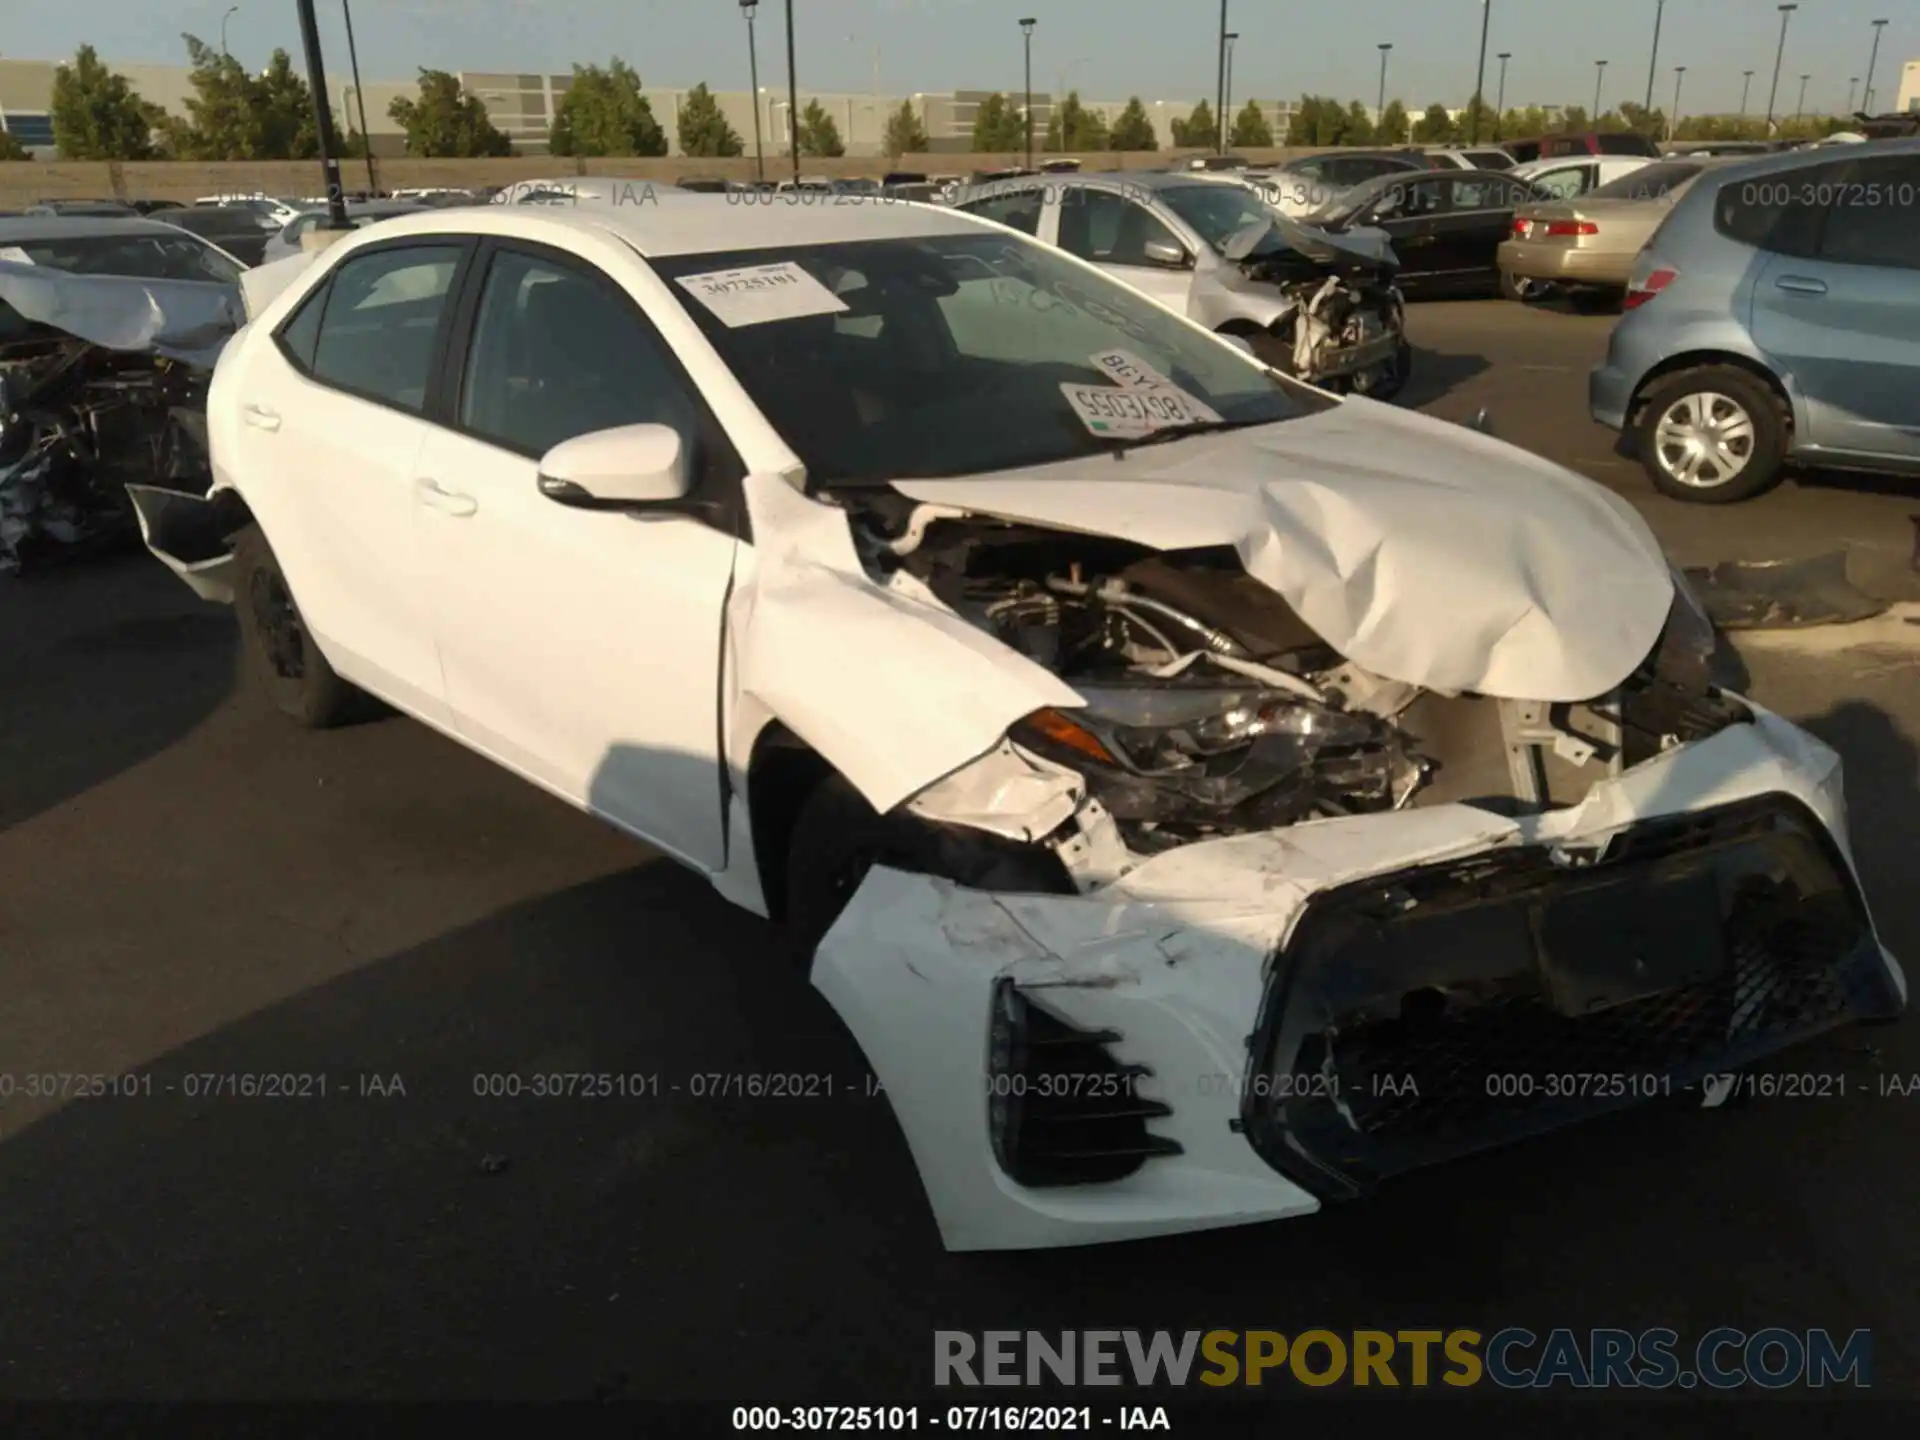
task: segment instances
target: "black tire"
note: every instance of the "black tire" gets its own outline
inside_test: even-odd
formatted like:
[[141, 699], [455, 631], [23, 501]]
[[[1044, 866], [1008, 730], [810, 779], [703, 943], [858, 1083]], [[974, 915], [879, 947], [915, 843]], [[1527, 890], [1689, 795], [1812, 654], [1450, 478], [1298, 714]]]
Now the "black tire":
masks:
[[1051, 853], [978, 832], [934, 824], [900, 811], [878, 814], [848, 781], [835, 773], [820, 783], [801, 807], [787, 843], [785, 937], [789, 953], [801, 967], [810, 967], [816, 950], [873, 865], [941, 876], [983, 890], [1070, 893], [1073, 887], [1063, 865]]
[[1365, 393], [1368, 398], [1382, 402], [1390, 402], [1404, 389], [1412, 374], [1413, 349], [1410, 343], [1402, 338], [1396, 352], [1392, 371]]
[[1624, 291], [1616, 289], [1587, 289], [1573, 289], [1569, 297], [1570, 304], [1580, 314], [1607, 314], [1618, 313], [1623, 309]]
[[326, 729], [353, 717], [359, 692], [335, 673], [311, 638], [274, 554], [257, 524], [239, 533], [234, 548], [235, 562], [234, 597], [245, 653], [274, 706], [305, 728]]
[[[1680, 371], [1660, 379], [1645, 393], [1634, 426], [1634, 446], [1643, 466], [1658, 491], [1676, 500], [1704, 504], [1730, 504], [1756, 497], [1779, 483], [1788, 447], [1788, 419], [1780, 399], [1763, 380], [1738, 367], [1717, 365]], [[1735, 403], [1751, 421], [1752, 432], [1743, 467], [1722, 482], [1701, 479], [1689, 484], [1674, 472], [1671, 450], [1663, 453], [1659, 433], [1663, 420], [1691, 397], [1698, 396], [1701, 413], [1711, 412], [1723, 423], [1731, 417], [1705, 398], [1717, 395]]]

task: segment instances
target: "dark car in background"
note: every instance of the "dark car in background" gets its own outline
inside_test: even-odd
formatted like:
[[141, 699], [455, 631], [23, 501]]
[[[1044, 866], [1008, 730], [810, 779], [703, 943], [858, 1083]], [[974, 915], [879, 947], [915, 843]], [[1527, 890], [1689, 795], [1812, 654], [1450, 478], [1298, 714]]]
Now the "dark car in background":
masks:
[[28, 206], [23, 213], [33, 215], [75, 216], [109, 218], [135, 218], [140, 212], [125, 202], [102, 199], [41, 199]]
[[237, 284], [243, 266], [220, 246], [166, 223], [135, 217], [25, 215], [0, 219], [0, 259], [22, 260], [38, 267], [81, 275], [101, 275], [153, 280]]
[[165, 223], [176, 226], [213, 244], [250, 266], [262, 264], [268, 240], [279, 232], [279, 227], [269, 228], [259, 212], [239, 206], [195, 206], [165, 212]]
[[1336, 232], [1375, 230], [1386, 232], [1400, 261], [1398, 284], [1410, 296], [1498, 293], [1497, 251], [1511, 232], [1515, 208], [1547, 197], [1528, 183], [1503, 171], [1450, 170], [1389, 174], [1355, 187], [1306, 219], [1308, 223]]

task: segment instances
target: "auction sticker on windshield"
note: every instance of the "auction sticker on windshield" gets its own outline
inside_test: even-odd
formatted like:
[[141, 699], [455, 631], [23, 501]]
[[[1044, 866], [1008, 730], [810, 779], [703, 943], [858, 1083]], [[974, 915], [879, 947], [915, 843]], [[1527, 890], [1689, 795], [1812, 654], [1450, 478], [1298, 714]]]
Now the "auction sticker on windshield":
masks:
[[678, 282], [731, 329], [783, 320], [842, 313], [850, 308], [819, 281], [792, 261], [678, 277]]
[[1135, 389], [1177, 388], [1171, 379], [1157, 371], [1138, 356], [1127, 350], [1112, 350], [1090, 356], [1090, 362], [1123, 387]]
[[1163, 430], [1221, 421], [1221, 417], [1188, 393], [1173, 386], [1122, 388], [1062, 383], [1061, 390], [1088, 431], [1096, 436], [1116, 438], [1142, 438]]

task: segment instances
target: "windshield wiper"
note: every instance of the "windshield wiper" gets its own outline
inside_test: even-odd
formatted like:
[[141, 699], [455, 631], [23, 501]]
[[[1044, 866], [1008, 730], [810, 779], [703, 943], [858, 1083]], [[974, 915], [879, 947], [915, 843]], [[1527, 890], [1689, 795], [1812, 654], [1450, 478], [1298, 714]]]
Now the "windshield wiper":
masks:
[[1253, 427], [1273, 423], [1273, 420], [1221, 420], [1217, 421], [1196, 421], [1181, 425], [1164, 427], [1144, 437], [1114, 438], [1115, 454], [1122, 455], [1136, 449], [1200, 435]]

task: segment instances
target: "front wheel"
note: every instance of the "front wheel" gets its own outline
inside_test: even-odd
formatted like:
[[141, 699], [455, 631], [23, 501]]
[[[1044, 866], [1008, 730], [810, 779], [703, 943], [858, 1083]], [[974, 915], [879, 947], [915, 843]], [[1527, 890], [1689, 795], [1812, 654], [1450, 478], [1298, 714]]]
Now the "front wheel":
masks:
[[1354, 386], [1357, 393], [1374, 400], [1384, 402], [1391, 401], [1403, 390], [1411, 376], [1413, 351], [1409, 342], [1402, 337], [1393, 360], [1371, 372], [1366, 386]]
[[1707, 366], [1664, 377], [1648, 393], [1635, 425], [1635, 443], [1644, 468], [1661, 494], [1690, 503], [1729, 504], [1755, 497], [1779, 482], [1788, 442], [1786, 418], [1779, 400], [1760, 378], [1731, 366]]

